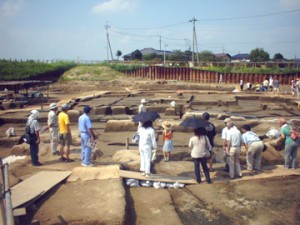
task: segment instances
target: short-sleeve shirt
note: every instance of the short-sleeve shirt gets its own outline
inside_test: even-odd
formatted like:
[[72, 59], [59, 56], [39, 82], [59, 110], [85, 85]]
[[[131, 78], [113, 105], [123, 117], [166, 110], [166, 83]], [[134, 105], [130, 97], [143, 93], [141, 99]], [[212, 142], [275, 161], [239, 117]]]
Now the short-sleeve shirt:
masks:
[[288, 144], [293, 142], [292, 138], [290, 137], [290, 133], [291, 127], [289, 125], [285, 124], [281, 127], [281, 133], [285, 135], [285, 144]]
[[48, 126], [57, 127], [58, 127], [58, 119], [56, 114], [55, 111], [51, 110], [48, 114], [48, 120], [47, 122]]
[[70, 125], [69, 115], [66, 113], [62, 111], [63, 112], [60, 112], [58, 116], [59, 132], [62, 134], [66, 134], [68, 133], [67, 126], [68, 125]]
[[226, 140], [231, 142], [231, 147], [240, 147], [241, 145], [241, 133], [235, 126], [230, 129], [229, 130], [227, 134]]
[[242, 141], [244, 144], [248, 144], [249, 145], [253, 142], [260, 141], [260, 139], [254, 132], [248, 131], [242, 134]]
[[227, 135], [228, 131], [228, 128], [226, 127], [225, 126], [222, 130], [221, 138], [222, 140], [226, 140]]
[[92, 125], [90, 117], [85, 113], [81, 115], [78, 120], [78, 126], [81, 133], [88, 133], [88, 129], [91, 129], [92, 127]]

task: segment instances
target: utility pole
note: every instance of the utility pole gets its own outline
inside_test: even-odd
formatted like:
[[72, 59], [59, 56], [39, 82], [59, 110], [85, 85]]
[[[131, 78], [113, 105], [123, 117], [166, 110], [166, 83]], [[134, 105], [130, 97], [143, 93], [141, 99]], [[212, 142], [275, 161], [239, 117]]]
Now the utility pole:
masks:
[[192, 55], [192, 66], [194, 66], [194, 59], [195, 49], [196, 47], [196, 52], [197, 64], [199, 65], [198, 47], [196, 34], [195, 23], [197, 20], [194, 18], [196, 17], [192, 18], [194, 19], [188, 20], [193, 23], [193, 40]]
[[161, 52], [161, 35], [159, 35], [159, 47], [160, 45], [159, 49]]
[[107, 61], [109, 61], [109, 50], [111, 55], [111, 60], [113, 60], [113, 56], [110, 43], [108, 29], [111, 27], [108, 25], [108, 21], [107, 24], [104, 26], [106, 30], [107, 42]]
[[164, 67], [166, 63], [165, 64], [166, 60], [166, 46], [168, 46], [165, 42], [164, 47]]

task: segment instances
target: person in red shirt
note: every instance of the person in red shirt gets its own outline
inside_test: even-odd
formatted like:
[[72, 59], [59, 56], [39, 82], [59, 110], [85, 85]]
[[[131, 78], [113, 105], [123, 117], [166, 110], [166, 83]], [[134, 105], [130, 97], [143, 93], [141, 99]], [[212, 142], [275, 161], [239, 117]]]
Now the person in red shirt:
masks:
[[170, 161], [171, 153], [174, 149], [173, 142], [172, 137], [173, 139], [173, 131], [171, 129], [171, 123], [167, 121], [165, 121], [162, 123], [163, 131], [163, 139], [164, 143], [163, 147], [164, 157], [164, 161], [166, 162]]

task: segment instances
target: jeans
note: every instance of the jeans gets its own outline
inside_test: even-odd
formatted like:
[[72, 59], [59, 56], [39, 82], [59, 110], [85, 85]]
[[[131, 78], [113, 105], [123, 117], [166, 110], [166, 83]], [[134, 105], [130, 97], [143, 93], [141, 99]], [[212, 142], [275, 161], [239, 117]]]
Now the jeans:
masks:
[[207, 165], [207, 160], [204, 156], [203, 158], [193, 158], [194, 164], [194, 169], [196, 177], [196, 179], [197, 183], [201, 183], [200, 165], [200, 162], [205, 175], [206, 180], [209, 184], [211, 181], [209, 171]]
[[39, 151], [39, 147], [37, 143], [36, 144], [37, 138], [36, 134], [31, 134], [32, 141], [31, 141], [30, 145], [30, 149], [31, 161], [32, 165], [37, 165], [35, 164], [39, 163], [38, 153]]
[[81, 154], [82, 164], [87, 165], [91, 164], [91, 159], [92, 149], [90, 147], [86, 146], [86, 144], [88, 141], [90, 137], [90, 135], [86, 133], [81, 133], [81, 148], [82, 150]]
[[293, 141], [294, 142], [285, 145], [285, 167], [289, 168], [293, 168], [293, 170], [296, 166], [297, 157], [298, 147], [298, 143]]

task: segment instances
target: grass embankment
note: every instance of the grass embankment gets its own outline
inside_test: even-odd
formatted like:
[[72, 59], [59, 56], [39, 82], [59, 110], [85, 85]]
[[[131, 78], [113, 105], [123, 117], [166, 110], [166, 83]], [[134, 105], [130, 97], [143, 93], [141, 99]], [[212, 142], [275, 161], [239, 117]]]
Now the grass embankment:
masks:
[[60, 81], [74, 81], [78, 80], [83, 81], [108, 81], [117, 79], [122, 78], [126, 77], [125, 76], [119, 72], [109, 67], [102, 65], [79, 65], [67, 71], [61, 76]]
[[25, 61], [24, 62], [5, 60], [0, 60], [0, 80], [21, 80], [29, 78], [34, 76], [55, 73], [59, 73], [63, 74], [66, 71], [75, 66], [75, 64], [70, 62], [63, 62], [47, 63], [43, 62]]

